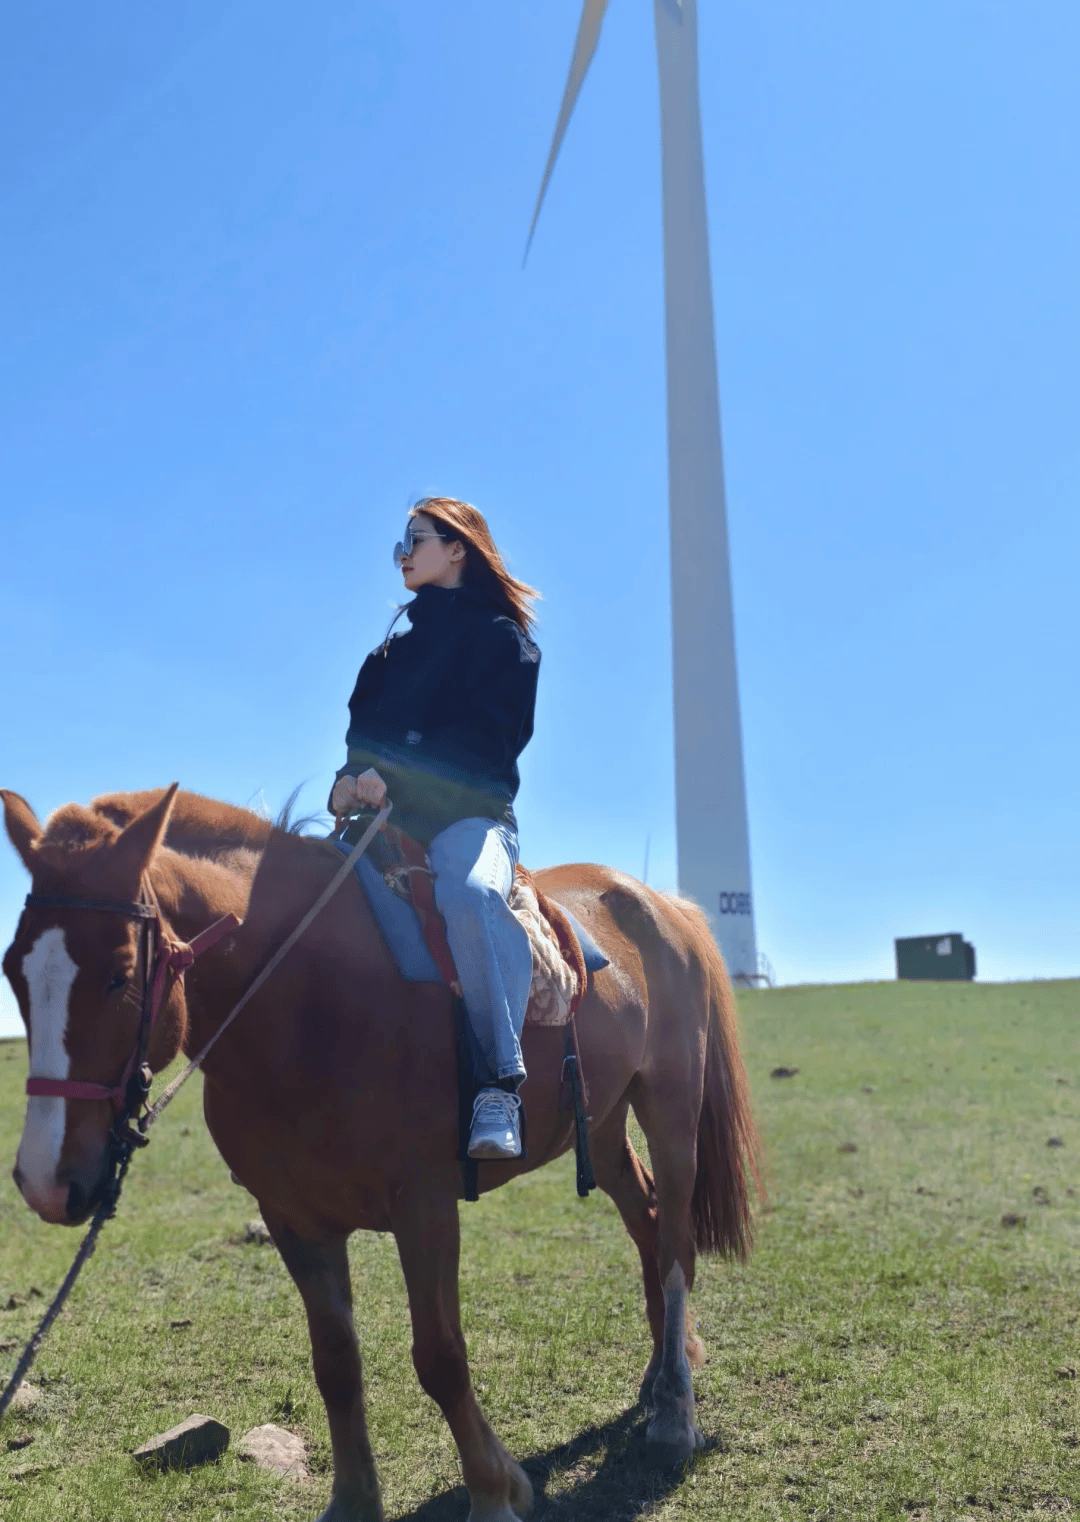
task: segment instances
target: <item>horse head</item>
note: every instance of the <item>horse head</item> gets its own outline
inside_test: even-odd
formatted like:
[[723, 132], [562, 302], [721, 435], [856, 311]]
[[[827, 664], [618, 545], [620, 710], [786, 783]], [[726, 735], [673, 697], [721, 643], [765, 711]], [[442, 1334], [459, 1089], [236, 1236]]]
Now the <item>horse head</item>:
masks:
[[[42, 829], [25, 799], [0, 789], [8, 835], [32, 878], [32, 891], [2, 963], [13, 990], [29, 1037], [29, 1078], [115, 1088], [139, 1040], [148, 942], [140, 920], [122, 912], [145, 893], [152, 861], [164, 837], [177, 788], [175, 783], [123, 828], [95, 810], [69, 804], [56, 812]], [[27, 1203], [46, 1221], [77, 1226], [93, 1211], [110, 1177], [114, 1152], [110, 1140], [117, 1110], [110, 1099], [30, 1095], [13, 1177]], [[153, 1027], [147, 1059], [154, 1072], [166, 1066], [180, 1049], [187, 1023], [183, 986], [177, 980]]]

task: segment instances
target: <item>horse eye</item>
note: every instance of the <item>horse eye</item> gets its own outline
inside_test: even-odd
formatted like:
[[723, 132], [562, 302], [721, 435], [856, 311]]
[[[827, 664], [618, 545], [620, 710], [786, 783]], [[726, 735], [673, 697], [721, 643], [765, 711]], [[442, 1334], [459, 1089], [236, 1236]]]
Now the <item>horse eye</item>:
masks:
[[126, 973], [118, 972], [112, 978], [109, 982], [106, 989], [106, 993], [111, 993], [121, 989], [129, 982]]

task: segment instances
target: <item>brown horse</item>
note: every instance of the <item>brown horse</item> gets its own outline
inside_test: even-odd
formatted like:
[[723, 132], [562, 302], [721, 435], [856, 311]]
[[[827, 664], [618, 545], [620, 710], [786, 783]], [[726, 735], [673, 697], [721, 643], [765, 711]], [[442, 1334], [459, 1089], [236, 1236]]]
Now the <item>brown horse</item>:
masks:
[[[351, 876], [205, 1062], [204, 1110], [209, 1129], [227, 1165], [252, 1194], [306, 1305], [316, 1380], [326, 1406], [335, 1462], [333, 1494], [321, 1522], [383, 1517], [366, 1423], [345, 1243], [356, 1228], [394, 1232], [410, 1300], [414, 1363], [421, 1385], [441, 1406], [459, 1449], [474, 1522], [509, 1522], [530, 1505], [530, 1482], [494, 1435], [472, 1391], [458, 1308], [458, 1119], [451, 1001], [444, 986], [402, 981], [356, 878]], [[590, 1135], [596, 1179], [615, 1203], [640, 1255], [654, 1349], [641, 1390], [651, 1410], [647, 1441], [660, 1462], [679, 1463], [700, 1446], [689, 1367], [703, 1356], [686, 1318], [697, 1250], [744, 1254], [750, 1239], [750, 1187], [758, 1152], [726, 971], [700, 910], [608, 869], [578, 864], [537, 874], [542, 889], [577, 915], [611, 960], [592, 980], [578, 1015], [582, 1062], [590, 1092]], [[149, 1060], [155, 1072], [204, 1043], [341, 864], [341, 853], [325, 842], [279, 830], [247, 811], [183, 792], [116, 794], [58, 810], [43, 829], [22, 797], [2, 792], [7, 830], [41, 897], [70, 902], [27, 906], [3, 962], [29, 1033], [31, 1076], [114, 1085], [137, 1038], [139, 934], [131, 919], [95, 906], [153, 893], [169, 936], [185, 942], [229, 911], [243, 917], [243, 927], [210, 949], [173, 988], [152, 1035]], [[97, 1098], [31, 1097], [14, 1175], [26, 1201], [45, 1221], [75, 1224], [87, 1219], [107, 1180], [111, 1105]], [[559, 1107], [562, 1031], [525, 1029], [529, 1160], [478, 1165], [482, 1191], [557, 1157], [573, 1144], [573, 1111]], [[631, 1106], [648, 1140], [653, 1175], [643, 1167], [625, 1132]]]

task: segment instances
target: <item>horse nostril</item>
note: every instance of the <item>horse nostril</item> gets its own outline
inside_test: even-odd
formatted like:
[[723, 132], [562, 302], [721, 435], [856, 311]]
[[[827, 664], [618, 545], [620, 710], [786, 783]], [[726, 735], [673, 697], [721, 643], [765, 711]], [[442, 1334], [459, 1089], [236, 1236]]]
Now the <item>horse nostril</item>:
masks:
[[69, 1186], [66, 1208], [66, 1212], [69, 1220], [75, 1222], [81, 1221], [87, 1213], [87, 1200], [85, 1192], [78, 1183], [72, 1182]]
[[22, 1193], [24, 1180], [19, 1166], [16, 1164], [12, 1171], [12, 1178], [17, 1189]]

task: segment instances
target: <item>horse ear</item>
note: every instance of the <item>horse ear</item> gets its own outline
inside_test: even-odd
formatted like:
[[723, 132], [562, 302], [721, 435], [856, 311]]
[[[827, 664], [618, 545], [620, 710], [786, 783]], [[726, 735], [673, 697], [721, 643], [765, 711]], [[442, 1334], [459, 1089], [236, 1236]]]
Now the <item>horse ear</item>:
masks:
[[153, 856], [165, 835], [179, 783], [175, 782], [168, 788], [157, 802], [131, 822], [118, 836], [109, 851], [110, 866], [135, 891]]
[[34, 863], [32, 852], [35, 844], [42, 834], [41, 827], [29, 804], [18, 793], [0, 789], [0, 798], [3, 802], [5, 825], [9, 838], [28, 870], [33, 871]]

